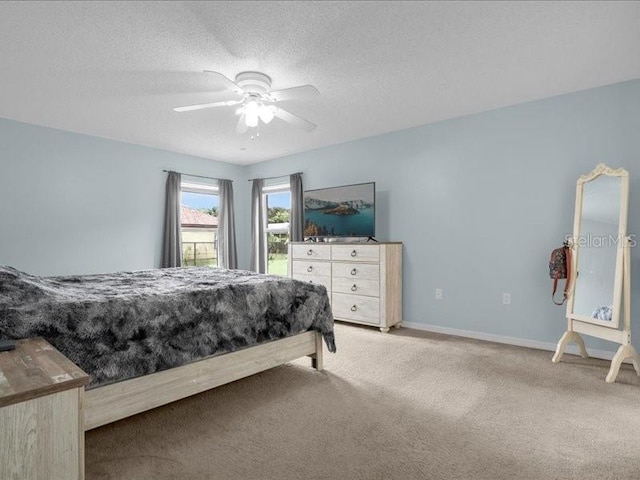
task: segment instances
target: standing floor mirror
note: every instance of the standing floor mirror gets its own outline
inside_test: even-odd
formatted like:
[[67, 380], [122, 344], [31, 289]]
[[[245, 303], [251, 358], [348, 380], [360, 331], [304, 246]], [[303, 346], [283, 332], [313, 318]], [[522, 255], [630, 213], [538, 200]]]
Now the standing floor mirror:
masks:
[[568, 343], [572, 341], [577, 344], [583, 358], [588, 356], [581, 334], [592, 336], [620, 344], [605, 380], [610, 383], [615, 381], [622, 362], [630, 358], [637, 373], [640, 376], [640, 356], [631, 344], [630, 257], [630, 238], [627, 233], [627, 221], [629, 194], [629, 173], [624, 169], [613, 169], [604, 164], [599, 164], [593, 171], [580, 177], [577, 182], [573, 236], [570, 242], [572, 250], [572, 282], [570, 286], [566, 314], [568, 324], [567, 330], [560, 340], [552, 360], [556, 363], [560, 361]]

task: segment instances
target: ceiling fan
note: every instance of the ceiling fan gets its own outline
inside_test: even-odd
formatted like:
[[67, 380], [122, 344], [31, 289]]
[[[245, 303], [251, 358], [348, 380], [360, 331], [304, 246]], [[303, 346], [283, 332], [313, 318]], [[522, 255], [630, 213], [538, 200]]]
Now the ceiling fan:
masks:
[[234, 82], [219, 72], [205, 70], [205, 73], [216, 77], [217, 81], [225, 85], [236, 98], [222, 101], [179, 107], [172, 109], [177, 112], [185, 112], [210, 108], [240, 105], [235, 114], [240, 115], [235, 131], [240, 134], [246, 132], [249, 127], [258, 127], [260, 120], [267, 125], [275, 116], [276, 117], [310, 132], [318, 126], [274, 104], [288, 100], [307, 100], [320, 94], [313, 85], [305, 85], [273, 91], [271, 89], [271, 78], [263, 73], [251, 71], [238, 73]]

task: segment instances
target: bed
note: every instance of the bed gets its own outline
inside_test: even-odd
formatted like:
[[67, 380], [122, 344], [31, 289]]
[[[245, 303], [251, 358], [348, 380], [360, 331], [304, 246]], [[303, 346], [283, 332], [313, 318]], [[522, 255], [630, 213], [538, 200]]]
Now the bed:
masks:
[[322, 341], [334, 353], [333, 319], [325, 287], [283, 277], [257, 274], [251, 272], [203, 267], [178, 268], [97, 275], [50, 277], [33, 276], [9, 267], [0, 267], [0, 338], [20, 338], [43, 337], [91, 376], [85, 395], [85, 431], [253, 374], [304, 356], [311, 356], [315, 368], [322, 370]]

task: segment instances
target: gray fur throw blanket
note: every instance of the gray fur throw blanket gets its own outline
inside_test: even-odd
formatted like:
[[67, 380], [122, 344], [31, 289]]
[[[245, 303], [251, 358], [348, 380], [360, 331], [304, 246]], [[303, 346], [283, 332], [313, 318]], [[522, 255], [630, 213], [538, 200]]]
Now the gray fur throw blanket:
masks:
[[96, 386], [171, 368], [211, 355], [233, 351], [265, 341], [277, 339], [314, 329], [322, 333], [329, 350], [335, 352], [332, 315], [325, 287], [283, 277], [207, 267], [176, 268], [96, 275], [45, 277], [32, 276], [10, 267], [0, 266], [0, 339], [18, 339], [39, 336], [43, 337], [91, 376], [90, 386]]

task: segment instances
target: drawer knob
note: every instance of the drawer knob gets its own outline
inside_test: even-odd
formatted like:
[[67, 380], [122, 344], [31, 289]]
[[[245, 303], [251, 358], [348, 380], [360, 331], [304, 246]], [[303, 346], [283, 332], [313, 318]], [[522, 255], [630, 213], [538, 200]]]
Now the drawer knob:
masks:
[[357, 289], [357, 287], [355, 283], [351, 288], [352, 289], [350, 290], [355, 292]]
[[313, 268], [313, 266], [308, 266], [307, 271], [308, 272], [312, 272]]
[[350, 310], [353, 312], [357, 311], [357, 305], [353, 305]]
[[355, 249], [351, 252], [351, 256], [354, 257], [358, 256], [357, 255], [357, 253]]
[[352, 274], [350, 275], [356, 275], [357, 273], [357, 272], [356, 268], [353, 268], [350, 273]]
[[313, 250], [311, 249], [309, 249], [307, 253], [308, 256], [311, 256], [313, 254]]

